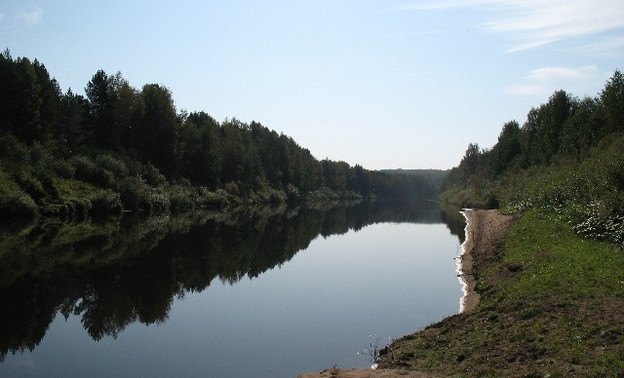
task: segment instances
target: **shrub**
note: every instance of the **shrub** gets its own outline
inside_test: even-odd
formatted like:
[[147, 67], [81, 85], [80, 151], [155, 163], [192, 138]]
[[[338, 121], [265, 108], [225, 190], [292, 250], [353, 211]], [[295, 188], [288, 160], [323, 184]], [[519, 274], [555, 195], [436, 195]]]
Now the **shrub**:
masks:
[[134, 210], [138, 210], [148, 208], [148, 187], [144, 181], [138, 177], [131, 176], [123, 179], [119, 188], [119, 193], [122, 204], [125, 209]]
[[117, 215], [121, 212], [122, 208], [121, 200], [119, 194], [114, 192], [110, 190], [102, 190], [95, 195], [91, 201], [92, 205], [92, 214], [97, 215]]
[[176, 212], [189, 211], [195, 208], [195, 203], [199, 201], [198, 197], [190, 186], [175, 185], [171, 185], [167, 187], [167, 195], [169, 199], [170, 203], [170, 207], [172, 211]]
[[151, 213], [156, 214], [169, 212], [171, 205], [170, 201], [164, 193], [160, 191], [155, 188], [148, 188], [147, 193], [147, 197], [143, 209], [148, 211]]
[[36, 217], [39, 215], [39, 210], [37, 205], [33, 199], [28, 194], [21, 190], [19, 186], [7, 173], [0, 169], [0, 214], [2, 214], [2, 219], [7, 220], [15, 216]]
[[95, 163], [97, 166], [110, 172], [117, 178], [122, 178], [128, 176], [129, 170], [126, 166], [124, 162], [108, 154], [101, 154], [95, 157]]
[[24, 171], [20, 172], [16, 178], [17, 182], [22, 189], [31, 196], [34, 200], [39, 200], [47, 195], [43, 185], [39, 179], [32, 174], [28, 169]]
[[13, 174], [20, 172], [20, 171], [26, 163], [28, 159], [28, 149], [25, 145], [18, 141], [18, 139], [11, 135], [0, 135], [0, 156], [6, 172]]
[[110, 188], [114, 185], [115, 181], [114, 175], [109, 171], [97, 166], [90, 158], [83, 156], [75, 156], [70, 159], [70, 162], [75, 169], [75, 177], [80, 180], [99, 186], [106, 188]]
[[30, 165], [38, 169], [43, 170], [48, 170], [53, 164], [55, 160], [52, 154], [47, 148], [37, 141], [35, 141], [29, 149], [29, 153], [28, 157]]
[[162, 175], [158, 169], [150, 163], [147, 163], [142, 169], [141, 177], [145, 180], [146, 183], [152, 186], [158, 186], [162, 185], [166, 183], [166, 179], [164, 175]]
[[59, 177], [67, 179], [73, 178], [76, 170], [75, 167], [66, 160], [57, 160], [53, 162], [53, 170]]

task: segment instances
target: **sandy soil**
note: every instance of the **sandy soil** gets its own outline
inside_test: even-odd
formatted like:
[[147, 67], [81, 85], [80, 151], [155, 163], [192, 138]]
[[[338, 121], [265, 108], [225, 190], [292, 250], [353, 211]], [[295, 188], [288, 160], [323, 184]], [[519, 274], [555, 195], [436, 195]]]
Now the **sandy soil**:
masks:
[[354, 369], [344, 370], [337, 368], [331, 368], [318, 373], [306, 373], [297, 377], [298, 378], [317, 378], [321, 377], [325, 378], [329, 377], [350, 378], [378, 378], [403, 377], [422, 378], [437, 377], [435, 376], [420, 372], [397, 369]]
[[504, 235], [514, 221], [513, 217], [500, 214], [497, 210], [466, 210], [462, 212], [466, 218], [467, 223], [466, 230], [466, 238], [462, 248], [462, 253], [459, 268], [460, 278], [464, 286], [464, 296], [462, 299], [460, 312], [465, 313], [470, 313], [478, 306], [480, 299], [480, 294], [475, 291], [476, 283], [474, 275], [476, 270], [490, 262], [495, 258], [498, 247], [501, 242]]
[[[473, 274], [480, 268], [486, 265], [496, 258], [498, 248], [505, 233], [513, 223], [514, 217], [501, 215], [497, 210], [467, 210], [463, 212], [467, 220], [466, 233], [466, 240], [463, 246], [463, 250], [459, 266], [460, 277], [464, 285], [464, 297], [462, 301], [461, 312], [470, 313], [479, 305], [480, 294], [475, 291], [476, 281]], [[297, 377], [304, 378], [333, 377], [355, 378], [402, 377], [438, 377], [435, 375], [411, 370], [395, 369], [345, 369], [331, 368], [318, 373], [306, 373]]]

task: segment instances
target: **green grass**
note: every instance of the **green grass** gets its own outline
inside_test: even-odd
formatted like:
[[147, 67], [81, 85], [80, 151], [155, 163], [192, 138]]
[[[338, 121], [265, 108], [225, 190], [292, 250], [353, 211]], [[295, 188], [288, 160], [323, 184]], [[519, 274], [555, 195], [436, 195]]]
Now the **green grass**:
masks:
[[468, 376], [621, 376], [624, 371], [624, 316], [620, 315], [624, 304], [624, 252], [612, 244], [579, 238], [569, 225], [553, 215], [530, 211], [522, 216], [505, 237], [499, 261], [478, 273], [478, 289], [484, 294], [480, 305], [474, 314], [454, 316], [395, 343], [388, 359], [395, 366], [432, 371], [443, 375]]

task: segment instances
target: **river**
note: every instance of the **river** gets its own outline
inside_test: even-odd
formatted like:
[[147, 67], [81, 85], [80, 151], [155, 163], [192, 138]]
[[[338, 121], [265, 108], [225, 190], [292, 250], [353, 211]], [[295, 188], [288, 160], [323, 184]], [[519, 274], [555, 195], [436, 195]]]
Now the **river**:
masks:
[[319, 371], [332, 366], [343, 368], [371, 366], [375, 351], [399, 337], [458, 312], [463, 288], [457, 278], [455, 258], [461, 250], [457, 222], [445, 224], [434, 202], [420, 204], [335, 206], [322, 209], [261, 208], [225, 216], [206, 214], [71, 224], [50, 224], [2, 230], [0, 246], [0, 358], [0, 376], [23, 377], [175, 377], [292, 377], [307, 371]]

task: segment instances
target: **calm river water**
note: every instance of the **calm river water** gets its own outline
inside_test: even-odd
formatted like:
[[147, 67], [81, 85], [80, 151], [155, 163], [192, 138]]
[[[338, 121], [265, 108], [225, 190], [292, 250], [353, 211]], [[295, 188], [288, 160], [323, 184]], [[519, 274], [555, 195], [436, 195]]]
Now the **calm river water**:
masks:
[[307, 371], [319, 371], [335, 365], [342, 368], [371, 366], [373, 349], [457, 312], [462, 294], [454, 259], [459, 253], [460, 239], [449, 230], [462, 230], [463, 225], [446, 226], [435, 204], [427, 203], [414, 206], [338, 206], [328, 209], [261, 209], [220, 218], [207, 215], [66, 225], [50, 225], [3, 231], [0, 241], [0, 351], [0, 377], [292, 377]]

